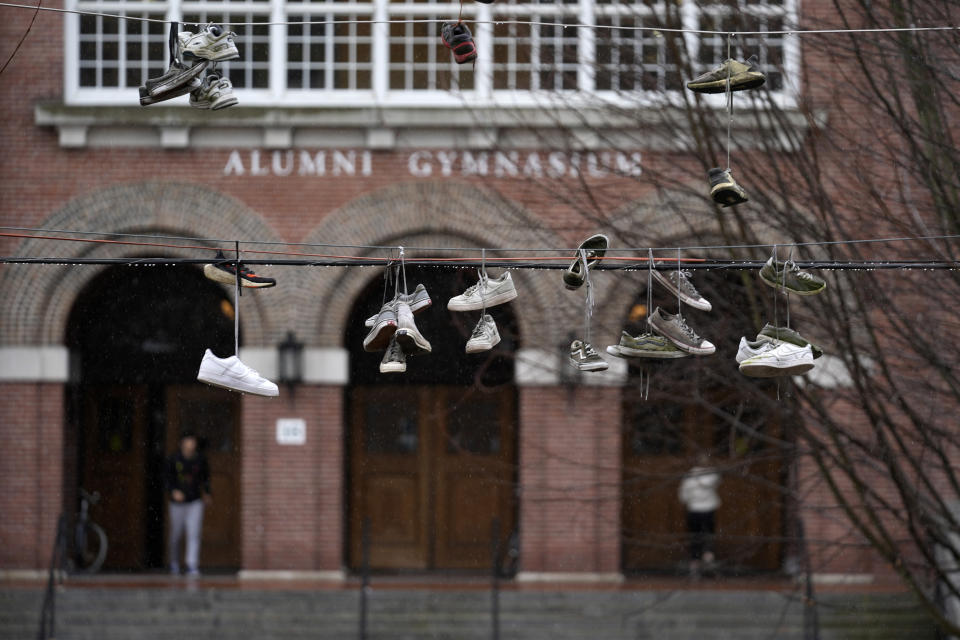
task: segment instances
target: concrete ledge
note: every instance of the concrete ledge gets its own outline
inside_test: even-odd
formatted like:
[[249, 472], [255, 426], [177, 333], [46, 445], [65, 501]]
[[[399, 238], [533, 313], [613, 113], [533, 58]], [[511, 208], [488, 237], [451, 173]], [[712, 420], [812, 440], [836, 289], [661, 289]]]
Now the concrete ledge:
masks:
[[[349, 355], [347, 350], [340, 348], [305, 348], [303, 354], [303, 383], [310, 384], [345, 385], [349, 379]], [[240, 358], [246, 365], [255, 369], [262, 375], [276, 383], [278, 374], [277, 350], [273, 348], [255, 347], [240, 347]]]
[[68, 365], [69, 357], [68, 349], [60, 345], [44, 345], [42, 346], [32, 346], [0, 347], [0, 382], [67, 382], [69, 369]]
[[0, 569], [0, 581], [34, 581], [41, 582], [48, 580], [48, 570], [40, 569]]
[[609, 365], [608, 370], [597, 372], [582, 372], [573, 367], [566, 355], [539, 349], [518, 349], [515, 360], [515, 381], [518, 386], [555, 386], [563, 384], [578, 386], [624, 386], [628, 378], [628, 365], [626, 360], [606, 355], [601, 356]]
[[618, 584], [626, 581], [622, 573], [572, 572], [529, 572], [521, 571], [516, 576], [516, 582], [521, 583], [605, 583]]
[[312, 571], [277, 570], [242, 570], [237, 573], [237, 578], [242, 581], [307, 581], [330, 582], [346, 582], [346, 573], [342, 570]]
[[874, 581], [874, 576], [870, 574], [825, 573], [812, 573], [812, 581], [814, 584], [827, 585], [855, 585], [872, 584]]

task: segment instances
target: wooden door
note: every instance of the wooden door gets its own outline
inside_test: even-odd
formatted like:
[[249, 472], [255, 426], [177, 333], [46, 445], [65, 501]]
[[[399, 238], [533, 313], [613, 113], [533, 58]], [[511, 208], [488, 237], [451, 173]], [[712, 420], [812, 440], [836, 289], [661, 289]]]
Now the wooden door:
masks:
[[717, 536], [715, 542], [716, 558], [725, 570], [771, 571], [779, 569], [783, 528], [783, 492], [779, 490], [784, 463], [771, 443], [780, 430], [773, 418], [740, 410], [735, 421], [752, 429], [734, 429], [710, 412], [695, 405], [685, 405], [661, 401], [627, 402], [623, 445], [623, 562], [626, 571], [673, 570], [685, 567], [689, 559], [684, 508], [677, 497], [681, 477], [695, 464], [698, 452], [711, 452], [711, 464], [722, 472], [719, 494], [722, 503], [716, 514]]
[[515, 403], [512, 389], [484, 394], [469, 387], [411, 386], [356, 387], [352, 394], [351, 483], [350, 518], [350, 566], [360, 568], [362, 560], [361, 534], [364, 521], [369, 522], [370, 566], [376, 569], [484, 569], [490, 567], [491, 521], [499, 518], [501, 541], [505, 543], [515, 523], [514, 476]]
[[[239, 567], [241, 559], [240, 528], [240, 418], [241, 396], [233, 392], [204, 385], [177, 385], [167, 387], [166, 396], [167, 425], [165, 450], [169, 454], [176, 450], [181, 432], [186, 431], [194, 433], [211, 469], [212, 503], [205, 508], [200, 559], [201, 568], [234, 569]], [[166, 535], [163, 543], [166, 550]]]
[[99, 492], [101, 499], [99, 504], [91, 508], [90, 518], [102, 526], [108, 537], [109, 547], [104, 567], [108, 569], [129, 569], [145, 567], [146, 517], [146, 465], [149, 446], [146, 417], [147, 388], [143, 385], [92, 385], [84, 388], [85, 400], [81, 486], [89, 492]]

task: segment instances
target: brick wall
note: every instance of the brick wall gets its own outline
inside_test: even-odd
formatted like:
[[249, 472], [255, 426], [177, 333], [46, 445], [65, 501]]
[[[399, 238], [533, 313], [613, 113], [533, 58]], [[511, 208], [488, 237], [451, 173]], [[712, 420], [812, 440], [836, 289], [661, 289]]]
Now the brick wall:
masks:
[[526, 387], [520, 391], [520, 502], [521, 572], [576, 572], [607, 573], [620, 571], [620, 415], [621, 411], [620, 388], [574, 387]]
[[[308, 570], [339, 570], [342, 565], [344, 506], [343, 392], [340, 387], [304, 385], [291, 394], [284, 389], [279, 399], [268, 399], [245, 395], [243, 404], [242, 521], [242, 563], [244, 569]], [[276, 442], [276, 418], [303, 418], [307, 423], [306, 445], [281, 445]]]
[[0, 569], [30, 569], [48, 566], [57, 522], [62, 503], [63, 462], [62, 445], [64, 426], [64, 392], [62, 384], [50, 383], [0, 384], [0, 406], [0, 480], [3, 488], [0, 498]]

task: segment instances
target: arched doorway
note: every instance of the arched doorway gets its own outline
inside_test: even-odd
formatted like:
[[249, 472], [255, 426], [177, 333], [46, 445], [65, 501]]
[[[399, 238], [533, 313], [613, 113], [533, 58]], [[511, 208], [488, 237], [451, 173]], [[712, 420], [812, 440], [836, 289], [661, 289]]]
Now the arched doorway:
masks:
[[77, 485], [101, 493], [102, 499], [92, 515], [107, 531], [110, 546], [105, 568], [117, 570], [141, 570], [165, 566], [166, 511], [163, 484], [163, 460], [175, 447], [182, 430], [195, 433], [211, 464], [214, 501], [205, 513], [201, 569], [231, 569], [239, 566], [239, 447], [240, 395], [198, 383], [195, 376], [205, 348], [223, 356], [233, 352], [233, 306], [221, 287], [204, 278], [199, 268], [186, 266], [142, 267], [116, 266], [104, 270], [79, 293], [68, 318], [67, 339], [73, 362], [79, 365], [67, 395], [74, 433], [67, 433], [68, 457], [75, 451]]
[[437, 268], [408, 272], [410, 289], [423, 282], [434, 301], [431, 308], [416, 316], [417, 327], [432, 344], [432, 354], [408, 358], [405, 374], [381, 374], [378, 367], [382, 354], [363, 351], [364, 320], [382, 306], [383, 278], [374, 278], [356, 299], [345, 335], [350, 354], [350, 383], [346, 390], [349, 489], [347, 563], [353, 569], [361, 568], [363, 523], [368, 523], [371, 568], [386, 570], [481, 570], [490, 568], [491, 523], [498, 521], [502, 549], [516, 525], [516, 468], [517, 404], [513, 377], [515, 353], [519, 338], [512, 303], [490, 309], [503, 341], [491, 351], [467, 356], [463, 348], [481, 312], [451, 313], [446, 308], [447, 301], [477, 281], [475, 271]]
[[[789, 399], [777, 400], [776, 381], [751, 379], [740, 374], [733, 358], [740, 335], [749, 335], [755, 322], [742, 273], [733, 271], [713, 272], [698, 269], [691, 276], [696, 287], [714, 305], [710, 313], [684, 307], [684, 317], [693, 329], [719, 346], [715, 355], [662, 361], [629, 359], [629, 381], [624, 393], [622, 434], [623, 484], [621, 516], [624, 572], [629, 573], [652, 571], [686, 571], [689, 561], [684, 508], [677, 496], [682, 477], [704, 453], [721, 475], [719, 493], [722, 503], [716, 514], [717, 536], [715, 542], [718, 571], [725, 574], [779, 571], [783, 561], [788, 499], [787, 472], [792, 456], [788, 440]], [[623, 326], [632, 336], [648, 331], [646, 287], [640, 289]], [[653, 305], [676, 313], [677, 299], [655, 283]], [[639, 391], [649, 375], [649, 396], [645, 399]]]

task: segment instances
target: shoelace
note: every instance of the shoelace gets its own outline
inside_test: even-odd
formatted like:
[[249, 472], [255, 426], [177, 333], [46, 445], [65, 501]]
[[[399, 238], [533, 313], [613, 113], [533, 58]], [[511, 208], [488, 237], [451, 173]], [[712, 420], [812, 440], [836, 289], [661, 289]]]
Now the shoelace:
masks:
[[[699, 297], [699, 292], [689, 279], [693, 276], [690, 270], [680, 270], [676, 271], [669, 271], [668, 276], [683, 292], [691, 297]], [[679, 285], [677, 282], [679, 279]]]
[[677, 324], [684, 333], [696, 343], [700, 343], [702, 340], [686, 323], [684, 318], [680, 315], [676, 315], [675, 318]]
[[784, 276], [788, 272], [793, 273], [798, 279], [806, 281], [813, 281], [813, 276], [807, 272], [802, 270], [791, 260], [784, 263]]
[[486, 332], [486, 322], [485, 324], [482, 319], [475, 327], [471, 335], [471, 339], [476, 338], [484, 337]]
[[389, 344], [387, 351], [387, 360], [399, 360], [403, 359], [403, 352], [399, 344], [394, 337], [392, 338]]

